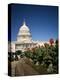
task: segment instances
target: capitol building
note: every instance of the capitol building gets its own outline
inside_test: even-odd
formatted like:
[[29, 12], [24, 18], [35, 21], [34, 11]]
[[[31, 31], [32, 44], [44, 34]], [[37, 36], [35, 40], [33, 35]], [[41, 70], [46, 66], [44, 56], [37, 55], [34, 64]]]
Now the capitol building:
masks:
[[[31, 33], [28, 26], [27, 25], [25, 21], [24, 21], [22, 26], [20, 28], [17, 35], [17, 40], [16, 41], [12, 41], [9, 45], [8, 43], [8, 51], [14, 52], [18, 50], [20, 50], [24, 52], [25, 50], [29, 48], [29, 49], [40, 46], [44, 46], [44, 43], [48, 43], [49, 45], [49, 42], [43, 41], [45, 42], [39, 41], [33, 41]], [[38, 33], [38, 35], [39, 35], [39, 34]]]

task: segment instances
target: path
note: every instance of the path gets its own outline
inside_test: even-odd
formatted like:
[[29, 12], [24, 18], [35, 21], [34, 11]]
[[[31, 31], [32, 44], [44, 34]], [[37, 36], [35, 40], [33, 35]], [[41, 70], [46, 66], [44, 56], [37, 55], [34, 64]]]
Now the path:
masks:
[[[33, 75], [38, 75], [38, 72], [33, 69], [31, 65], [27, 64], [25, 60], [24, 59], [20, 59], [20, 60], [16, 62], [17, 61], [13, 62], [12, 63], [12, 76], [20, 76]], [[29, 61], [28, 63], [30, 63]]]

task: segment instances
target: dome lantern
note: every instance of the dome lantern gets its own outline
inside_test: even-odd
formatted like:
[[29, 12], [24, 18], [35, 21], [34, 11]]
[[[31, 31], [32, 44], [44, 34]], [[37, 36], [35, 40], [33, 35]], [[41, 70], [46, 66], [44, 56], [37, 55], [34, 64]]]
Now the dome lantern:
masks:
[[29, 31], [29, 30], [28, 26], [27, 26], [25, 21], [24, 20], [22, 27], [21, 25], [20, 31], [25, 31], [23, 30]]

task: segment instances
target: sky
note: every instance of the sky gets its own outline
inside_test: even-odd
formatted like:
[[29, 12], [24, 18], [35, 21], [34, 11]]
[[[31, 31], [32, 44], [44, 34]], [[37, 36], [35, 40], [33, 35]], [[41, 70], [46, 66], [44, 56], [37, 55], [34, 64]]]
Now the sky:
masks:
[[32, 37], [33, 40], [46, 41], [47, 41], [51, 38], [55, 39], [54, 40], [58, 38], [58, 7], [56, 6], [44, 6], [40, 5], [36, 6], [37, 5], [31, 5], [17, 4], [12, 4], [11, 7], [11, 26], [7, 26], [10, 27], [11, 27], [11, 39], [12, 41], [16, 41], [18, 32], [19, 32], [19, 29], [22, 25], [24, 21], [24, 18], [26, 23], [26, 24], [30, 30]]

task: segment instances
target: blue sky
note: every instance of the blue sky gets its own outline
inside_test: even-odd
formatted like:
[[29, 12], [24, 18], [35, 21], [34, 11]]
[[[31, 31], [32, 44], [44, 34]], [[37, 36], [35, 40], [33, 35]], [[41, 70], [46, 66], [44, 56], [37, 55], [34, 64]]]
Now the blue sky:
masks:
[[32, 35], [32, 39], [34, 40], [38, 40], [47, 41], [51, 38], [56, 39], [58, 38], [58, 7], [56, 6], [43, 6], [39, 5], [41, 6], [29, 5], [16, 4], [12, 4], [11, 7], [11, 37], [12, 41], [15, 41], [16, 40], [19, 29], [22, 25], [25, 18], [26, 23], [29, 28]]

